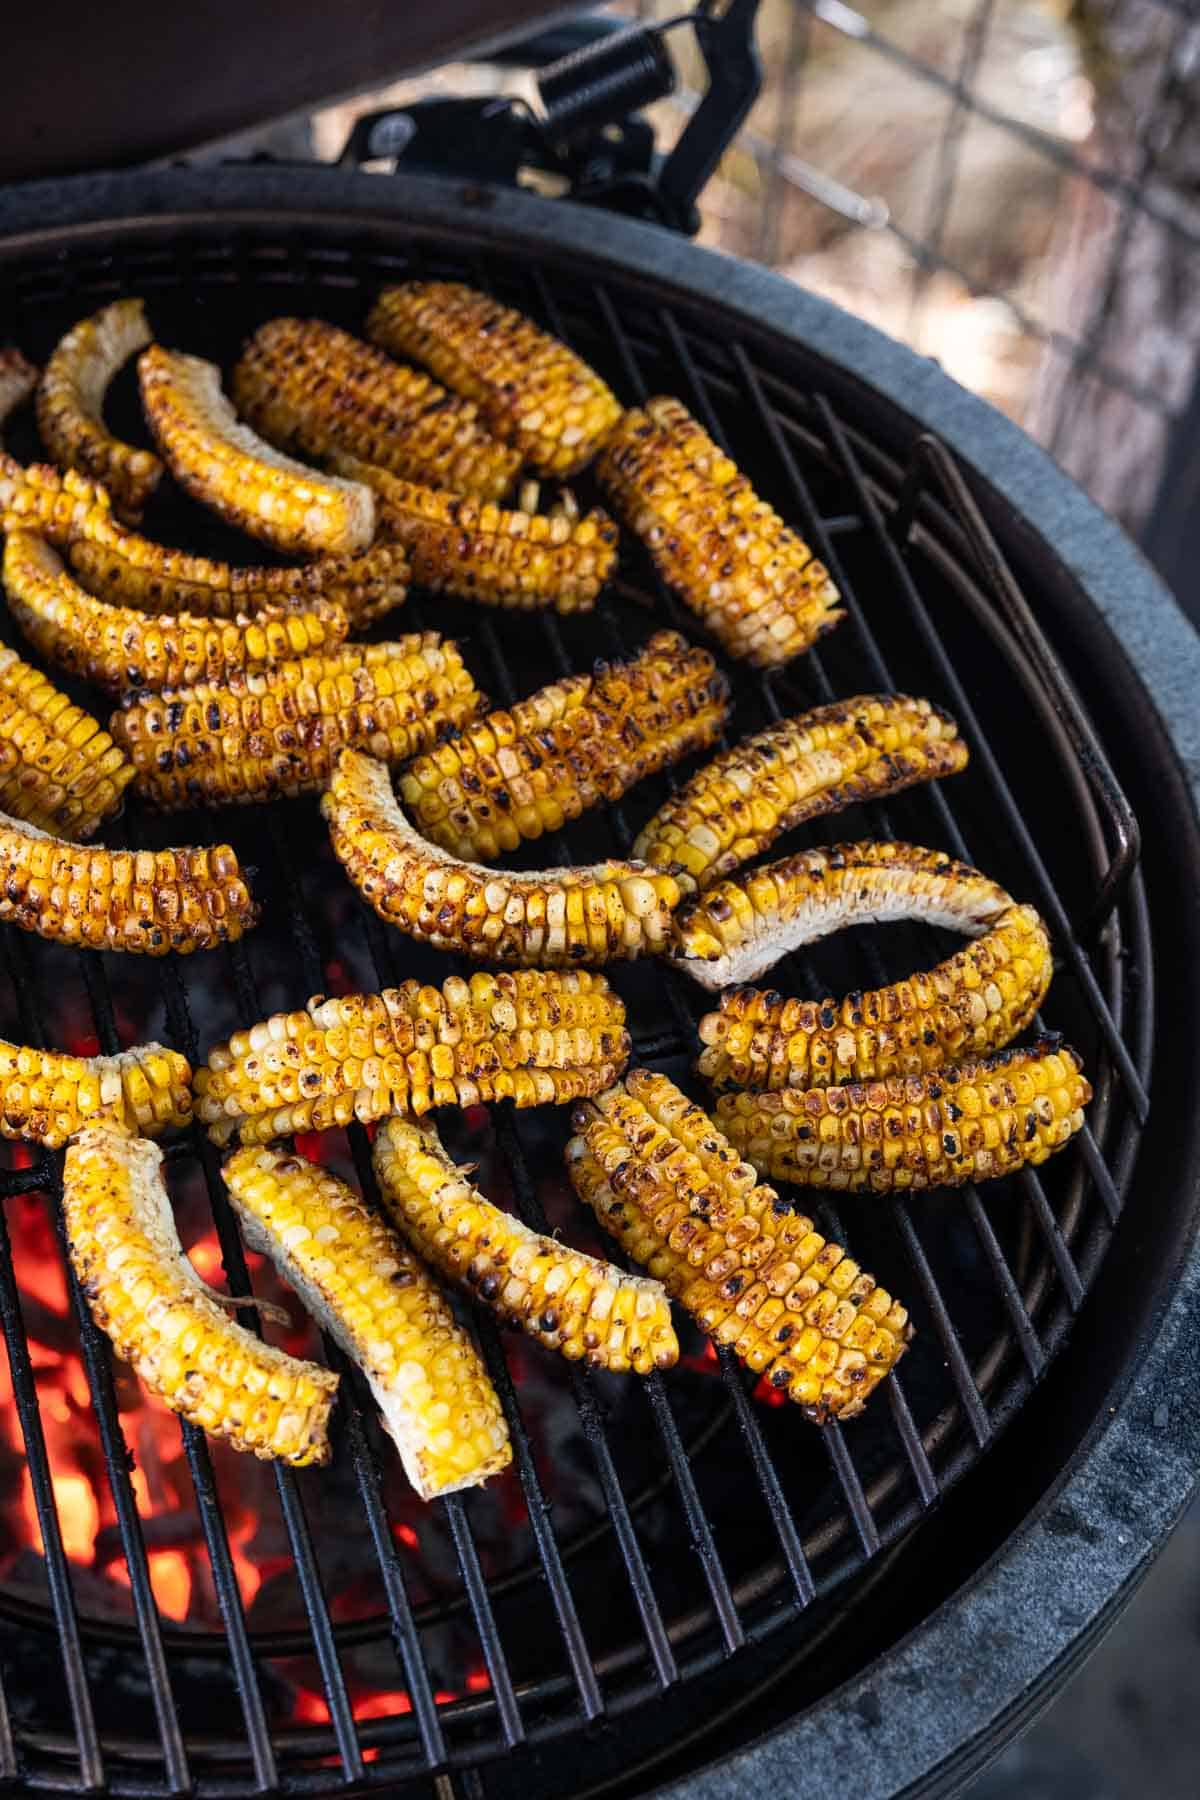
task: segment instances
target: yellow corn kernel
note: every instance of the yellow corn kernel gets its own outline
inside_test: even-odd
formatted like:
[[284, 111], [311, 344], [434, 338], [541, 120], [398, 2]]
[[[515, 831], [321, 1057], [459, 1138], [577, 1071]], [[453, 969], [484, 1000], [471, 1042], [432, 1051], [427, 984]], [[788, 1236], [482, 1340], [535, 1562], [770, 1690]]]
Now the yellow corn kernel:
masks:
[[167, 811], [197, 805], [239, 804], [321, 789], [327, 782], [340, 747], [360, 747], [393, 764], [430, 745], [445, 727], [459, 725], [476, 715], [484, 703], [454, 643], [431, 632], [376, 644], [349, 644], [324, 656], [307, 657], [178, 690], [128, 696], [109, 728], [136, 768], [135, 791], [154, 807]]
[[124, 790], [135, 770], [96, 720], [74, 705], [37, 670], [19, 659], [13, 651], [0, 649], [0, 810], [60, 838], [86, 838], [120, 805]]
[[892, 1193], [990, 1180], [1043, 1162], [1081, 1129], [1092, 1088], [1081, 1072], [1081, 1058], [1055, 1037], [1045, 1037], [1028, 1047], [1011, 1049], [991, 1057], [948, 1065], [921, 1075], [898, 1076], [844, 1086], [754, 1094], [728, 1094], [716, 1104], [715, 1118], [739, 1151], [764, 1175], [798, 1185], [858, 1192]]
[[280, 449], [325, 458], [340, 451], [414, 482], [427, 482], [457, 493], [495, 501], [508, 491], [520, 465], [520, 451], [495, 439], [482, 425], [475, 404], [451, 395], [425, 374], [400, 365], [382, 351], [323, 321], [280, 317], [264, 325], [248, 342], [232, 375], [231, 390], [238, 411], [257, 432]]
[[631, 661], [597, 666], [593, 674], [571, 676], [466, 727], [405, 766], [399, 778], [400, 795], [423, 836], [462, 857], [488, 860], [559, 827], [600, 803], [617, 801], [635, 783], [714, 741], [728, 710], [728, 686], [708, 652], [691, 647], [676, 633], [660, 632]]
[[543, 474], [570, 475], [589, 462], [620, 417], [620, 405], [609, 388], [579, 356], [523, 315], [462, 284], [448, 281], [411, 282], [382, 291], [367, 321], [368, 336], [396, 356], [414, 358], [457, 393], [477, 403], [485, 424], [498, 438], [517, 445], [530, 466]]
[[705, 887], [765, 850], [781, 833], [808, 819], [959, 771], [969, 757], [953, 719], [926, 700], [900, 695], [865, 695], [827, 705], [778, 723], [746, 739], [702, 768], [664, 804], [638, 835], [633, 854], [655, 866], [674, 868], [685, 890]]
[[140, 298], [117, 301], [73, 327], [60, 342], [46, 365], [38, 390], [37, 417], [41, 437], [54, 462], [105, 484], [120, 514], [136, 523], [162, 477], [163, 465], [152, 452], [120, 441], [104, 426], [103, 411], [107, 388], [123, 364], [153, 341]]
[[852, 1417], [899, 1360], [912, 1336], [906, 1311], [836, 1245], [817, 1234], [810, 1219], [792, 1211], [770, 1187], [762, 1186], [718, 1128], [664, 1076], [637, 1069], [622, 1085], [575, 1109], [566, 1158], [573, 1185], [609, 1233], [668, 1290], [706, 1332], [803, 1409], [817, 1423]]
[[113, 1055], [84, 1058], [0, 1041], [0, 1136], [33, 1141], [58, 1149], [85, 1126], [104, 1119], [128, 1131], [155, 1137], [168, 1128], [185, 1126], [192, 1119], [191, 1070], [186, 1058], [154, 1042]]
[[297, 1467], [329, 1461], [328, 1420], [339, 1378], [321, 1366], [294, 1358], [257, 1338], [232, 1320], [193, 1270], [179, 1243], [157, 1147], [108, 1124], [87, 1127], [68, 1147], [64, 1170], [63, 1203], [71, 1261], [96, 1323], [110, 1339], [118, 1356], [130, 1363], [148, 1389], [189, 1422], [264, 1460], [280, 1460]]
[[44, 464], [22, 465], [0, 450], [0, 531], [30, 531], [63, 549], [77, 536], [125, 531], [113, 517], [111, 499], [101, 486], [71, 470], [61, 471]]

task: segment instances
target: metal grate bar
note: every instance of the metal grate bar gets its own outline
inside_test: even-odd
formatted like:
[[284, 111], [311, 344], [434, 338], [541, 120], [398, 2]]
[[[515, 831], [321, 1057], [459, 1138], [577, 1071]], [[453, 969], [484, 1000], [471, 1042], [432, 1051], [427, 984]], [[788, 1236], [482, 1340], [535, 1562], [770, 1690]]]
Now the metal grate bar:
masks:
[[847, 1497], [856, 1530], [866, 1556], [873, 1556], [882, 1545], [876, 1523], [856, 1469], [847, 1447], [840, 1422], [834, 1421], [823, 1427], [821, 1436], [838, 1480]]
[[440, 1502], [449, 1521], [467, 1593], [490, 1678], [505, 1745], [511, 1749], [525, 1742], [525, 1730], [474, 1541], [468, 1524], [463, 1495], [450, 1493]]
[[781, 1546], [797, 1603], [803, 1608], [815, 1598], [816, 1588], [792, 1513], [764, 1438], [761, 1424], [755, 1413], [745, 1389], [739, 1364], [729, 1346], [718, 1346], [718, 1359], [729, 1391], [733, 1397], [736, 1417]]
[[745, 1635], [717, 1548], [710, 1523], [702, 1505], [661, 1375], [654, 1373], [644, 1379], [643, 1388], [666, 1448], [671, 1470], [679, 1489], [691, 1541], [713, 1601], [726, 1651], [731, 1653], [744, 1643]]
[[1045, 1355], [1005, 1256], [976, 1188], [972, 1185], [964, 1190], [964, 1206], [972, 1222], [994, 1276], [1027, 1367], [1032, 1377], [1037, 1378], [1045, 1367]]
[[981, 1449], [991, 1439], [991, 1426], [986, 1407], [980, 1396], [956, 1329], [951, 1319], [939, 1286], [917, 1235], [905, 1203], [901, 1201], [895, 1208], [895, 1215], [901, 1237], [933, 1319], [935, 1329], [942, 1344], [977, 1444]]
[[1036, 1170], [1026, 1167], [1019, 1171], [1018, 1178], [1023, 1190], [1030, 1201], [1064, 1287], [1072, 1310], [1077, 1310], [1082, 1301], [1084, 1289], [1073, 1259], [1054, 1214], [1047, 1200], [1043, 1186]]

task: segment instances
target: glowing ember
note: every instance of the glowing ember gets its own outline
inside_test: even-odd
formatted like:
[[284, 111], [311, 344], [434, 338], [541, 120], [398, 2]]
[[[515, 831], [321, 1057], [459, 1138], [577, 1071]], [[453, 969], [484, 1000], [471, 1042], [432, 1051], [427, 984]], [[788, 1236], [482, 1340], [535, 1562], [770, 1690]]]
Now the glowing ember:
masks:
[[406, 1714], [412, 1710], [411, 1701], [406, 1691], [401, 1691], [383, 1692], [357, 1697], [353, 1703], [354, 1718], [358, 1721], [375, 1718], [386, 1718]]
[[192, 1575], [188, 1558], [181, 1551], [165, 1550], [150, 1553], [148, 1560], [151, 1587], [159, 1610], [164, 1616], [181, 1621], [188, 1615], [192, 1589]]

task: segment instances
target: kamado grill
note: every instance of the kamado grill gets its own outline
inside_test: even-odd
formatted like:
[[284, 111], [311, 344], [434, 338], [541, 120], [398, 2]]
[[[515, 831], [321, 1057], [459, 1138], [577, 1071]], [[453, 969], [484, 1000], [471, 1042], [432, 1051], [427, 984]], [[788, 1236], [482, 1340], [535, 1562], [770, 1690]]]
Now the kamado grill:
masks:
[[[829, 565], [848, 608], [844, 625], [778, 674], [723, 661], [736, 699], [728, 740], [832, 698], [879, 689], [923, 694], [952, 711], [972, 750], [967, 773], [809, 826], [796, 843], [897, 836], [974, 860], [1047, 919], [1058, 966], [1044, 1021], [1078, 1047], [1096, 1090], [1085, 1131], [1039, 1172], [908, 1201], [811, 1195], [817, 1224], [912, 1306], [915, 1345], [860, 1419], [816, 1430], [684, 1324], [680, 1367], [642, 1381], [581, 1373], [471, 1313], [514, 1437], [513, 1469], [486, 1487], [424, 1506], [407, 1487], [360, 1377], [291, 1310], [287, 1347], [329, 1361], [343, 1376], [331, 1468], [298, 1474], [238, 1457], [172, 1418], [112, 1356], [65, 1264], [59, 1156], [6, 1146], [0, 1308], [8, 1357], [0, 1416], [0, 1773], [8, 1787], [138, 1795], [384, 1792], [454, 1794], [950, 1792], [1045, 1701], [1120, 1609], [1186, 1501], [1196, 1461], [1196, 1042], [1200, 839], [1185, 764], [1195, 769], [1200, 652], [1170, 600], [1127, 543], [1019, 432], [908, 352], [773, 277], [693, 248], [664, 228], [474, 182], [258, 164], [83, 177], [14, 187], [0, 195], [0, 335], [40, 362], [71, 323], [121, 294], [142, 294], [159, 337], [229, 365], [252, 328], [285, 311], [358, 329], [378, 288], [408, 275], [462, 278], [518, 306], [580, 350], [626, 401], [677, 393]], [[187, 816], [192, 842], [232, 841], [264, 906], [262, 926], [234, 947], [160, 962], [69, 952], [6, 929], [1, 1034], [88, 1053], [159, 1037], [198, 1063], [218, 1038], [307, 997], [445, 976], [446, 961], [382, 926], [340, 873], [313, 801]], [[618, 580], [593, 615], [511, 614], [413, 592], [401, 625], [455, 636], [493, 705], [640, 644], [658, 624], [703, 635], [628, 545]], [[604, 1251], [562, 1173], [563, 1114], [501, 1105], [445, 1120], [446, 1144], [522, 1219]], [[181, 1234], [202, 1276], [278, 1299], [269, 1264], [243, 1253], [212, 1151], [196, 1128], [168, 1156]], [[830, 938], [772, 973], [786, 992], [835, 993], [933, 965], [953, 940], [908, 925]], [[628, 1005], [635, 1061], [689, 1082], [704, 994], [666, 964], [639, 962], [609, 972]], [[679, 772], [648, 781], [526, 860], [586, 862], [627, 848]], [[226, 541], [198, 510], [164, 498], [154, 534], [220, 554]], [[371, 1186], [368, 1138], [358, 1127], [300, 1147]], [[181, 834], [130, 803], [105, 842], [158, 845]], [[135, 432], [136, 392], [126, 371], [112, 416]]]

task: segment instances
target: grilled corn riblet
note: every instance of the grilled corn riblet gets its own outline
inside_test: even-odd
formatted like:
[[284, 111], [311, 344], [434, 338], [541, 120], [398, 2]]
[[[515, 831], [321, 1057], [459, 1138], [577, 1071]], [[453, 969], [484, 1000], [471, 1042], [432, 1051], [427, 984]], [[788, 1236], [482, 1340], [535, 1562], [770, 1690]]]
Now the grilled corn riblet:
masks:
[[37, 394], [37, 416], [40, 435], [51, 457], [62, 467], [76, 470], [106, 485], [119, 512], [135, 522], [163, 476], [163, 465], [153, 453], [117, 439], [102, 422], [107, 388], [123, 364], [153, 341], [140, 298], [117, 301], [73, 327], [59, 343], [43, 371]]
[[128, 696], [109, 728], [135, 765], [137, 794], [159, 809], [250, 802], [318, 790], [327, 783], [338, 750], [357, 746], [393, 764], [430, 745], [445, 727], [458, 725], [477, 714], [484, 703], [454, 643], [431, 633], [418, 633], [374, 645], [349, 644], [324, 656], [308, 657], [181, 689]]
[[380, 1119], [393, 1112], [425, 1113], [437, 1105], [466, 1105], [509, 1098], [519, 1106], [567, 1102], [602, 1090], [620, 1074], [629, 1053], [624, 1007], [602, 976], [582, 972], [525, 971], [449, 978], [439, 989], [411, 981], [378, 994], [311, 1000], [304, 1011], [276, 1015], [214, 1048], [195, 1078], [198, 1115], [216, 1142], [225, 1143], [237, 1132], [245, 1143]]
[[473, 403], [449, 394], [426, 374], [400, 365], [384, 352], [323, 321], [280, 317], [263, 326], [248, 342], [230, 380], [236, 408], [257, 432], [280, 448], [323, 458], [341, 451], [409, 480], [495, 501], [508, 491], [520, 465], [520, 452], [487, 432]]
[[440, 1288], [391, 1227], [369, 1209], [354, 1191], [338, 1178], [285, 1151], [261, 1146], [241, 1149], [227, 1161], [223, 1174], [246, 1241], [273, 1261], [309, 1311], [363, 1371], [413, 1487], [424, 1500], [483, 1483], [512, 1460], [509, 1436], [499, 1399], [470, 1336], [458, 1324]]
[[281, 609], [228, 621], [186, 615], [154, 617], [97, 599], [70, 578], [55, 550], [32, 532], [16, 531], [8, 534], [3, 557], [4, 582], [13, 616], [38, 651], [59, 666], [117, 695], [130, 689], [159, 689], [221, 679], [245, 670], [331, 650], [345, 639], [350, 624], [340, 608], [315, 598], [304, 611]]
[[855, 1415], [904, 1352], [911, 1336], [906, 1311], [837, 1245], [828, 1241], [757, 1178], [710, 1119], [664, 1076], [637, 1069], [623, 1084], [575, 1110], [566, 1156], [572, 1183], [607, 1231], [681, 1303], [703, 1329], [820, 1423]]
[[421, 362], [455, 392], [477, 403], [486, 425], [498, 437], [517, 446], [530, 466], [543, 474], [566, 476], [585, 466], [620, 418], [621, 406], [605, 382], [574, 352], [520, 313], [463, 284], [449, 281], [413, 281], [382, 290], [367, 321], [367, 336], [393, 354]]
[[624, 414], [597, 464], [601, 485], [623, 519], [646, 546], [660, 574], [731, 655], [763, 668], [786, 663], [841, 620], [837, 591], [827, 571], [801, 538], [791, 530], [677, 399], [658, 398]]
[[1028, 1046], [939, 1068], [928, 1073], [817, 1089], [726, 1095], [716, 1104], [715, 1118], [737, 1148], [764, 1176], [803, 1186], [884, 1193], [989, 1180], [1044, 1161], [1081, 1129], [1092, 1092], [1077, 1054], [1052, 1036]]
[[123, 793], [135, 769], [95, 719], [74, 705], [37, 670], [8, 650], [0, 650], [0, 811], [60, 837], [87, 838], [121, 803]]
[[708, 652], [691, 647], [675, 632], [660, 632], [629, 662], [597, 665], [593, 674], [571, 676], [465, 727], [407, 765], [398, 779], [401, 796], [423, 835], [462, 857], [487, 860], [556, 829], [602, 801], [615, 802], [635, 783], [714, 741], [728, 708], [728, 687]]
[[1044, 924], [1032, 907], [1011, 905], [986, 934], [931, 970], [874, 990], [852, 992], [843, 999], [798, 1000], [748, 987], [731, 989], [722, 995], [719, 1011], [705, 1015], [698, 1028], [704, 1049], [696, 1067], [714, 1086], [764, 1089], [799, 1088], [925, 1072], [951, 1060], [1001, 1049], [1031, 1022], [1049, 987], [1053, 971], [1051, 948]]
[[54, 838], [27, 824], [0, 814], [0, 919], [65, 945], [149, 955], [185, 954], [236, 940], [257, 922], [258, 913], [231, 846], [132, 851], [77, 844]]
[[418, 835], [396, 803], [387, 766], [358, 752], [343, 750], [322, 803], [335, 853], [354, 884], [379, 916], [416, 939], [481, 960], [525, 967], [552, 967], [602, 964], [664, 949], [670, 941], [671, 917], [681, 893], [672, 876], [639, 864], [614, 860], [585, 867], [564, 867], [516, 874], [462, 861]]
[[0, 349], [0, 431], [10, 417], [33, 393], [38, 383], [38, 371], [15, 346]]
[[666, 1293], [658, 1281], [627, 1274], [608, 1264], [534, 1231], [487, 1200], [446, 1154], [434, 1130], [394, 1117], [377, 1132], [372, 1155], [385, 1208], [419, 1255], [498, 1315], [503, 1323], [528, 1334], [551, 1351], [611, 1371], [645, 1373], [675, 1365], [679, 1351]]
[[713, 990], [754, 980], [795, 949], [853, 924], [917, 920], [977, 937], [1013, 899], [979, 871], [940, 852], [902, 843], [870, 841], [808, 850], [714, 884], [688, 902], [676, 916], [674, 956], [699, 983]]
[[369, 488], [318, 472], [276, 451], [238, 419], [221, 386], [219, 369], [205, 360], [152, 345], [138, 360], [142, 399], [150, 426], [173, 476], [193, 498], [215, 511], [230, 524], [288, 553], [353, 555], [368, 548], [374, 532], [374, 499]]
[[338, 1376], [316, 1364], [297, 1359], [260, 1340], [231, 1319], [195, 1273], [180, 1245], [162, 1172], [162, 1155], [155, 1145], [106, 1125], [87, 1127], [68, 1149], [64, 1171], [63, 1206], [72, 1263], [96, 1322], [150, 1390], [191, 1423], [257, 1457], [302, 1466], [329, 1461], [328, 1418], [338, 1386]]
[[38, 534], [61, 549], [69, 545], [76, 536], [127, 531], [113, 518], [111, 499], [102, 486], [72, 470], [61, 471], [44, 464], [22, 465], [0, 450], [0, 531], [26, 530]]
[[192, 1117], [191, 1070], [186, 1058], [154, 1042], [110, 1056], [82, 1057], [0, 1041], [0, 1136], [35, 1141], [53, 1149], [62, 1147], [85, 1126], [104, 1120], [128, 1131], [154, 1136], [166, 1129], [188, 1125]]
[[618, 535], [616, 523], [598, 507], [575, 519], [562, 509], [547, 515], [500, 507], [493, 501], [416, 483], [364, 462], [356, 455], [338, 454], [330, 462], [340, 475], [367, 483], [376, 494], [380, 534], [398, 540], [409, 557], [413, 581], [434, 591], [446, 591], [511, 610], [552, 609], [563, 614], [590, 611], [616, 563]]
[[780, 834], [803, 821], [959, 771], [969, 757], [952, 718], [926, 700], [902, 695], [866, 695], [821, 706], [749, 737], [702, 768], [665, 803], [637, 836], [633, 854], [655, 866], [675, 868], [683, 887], [703, 889], [766, 849]]

